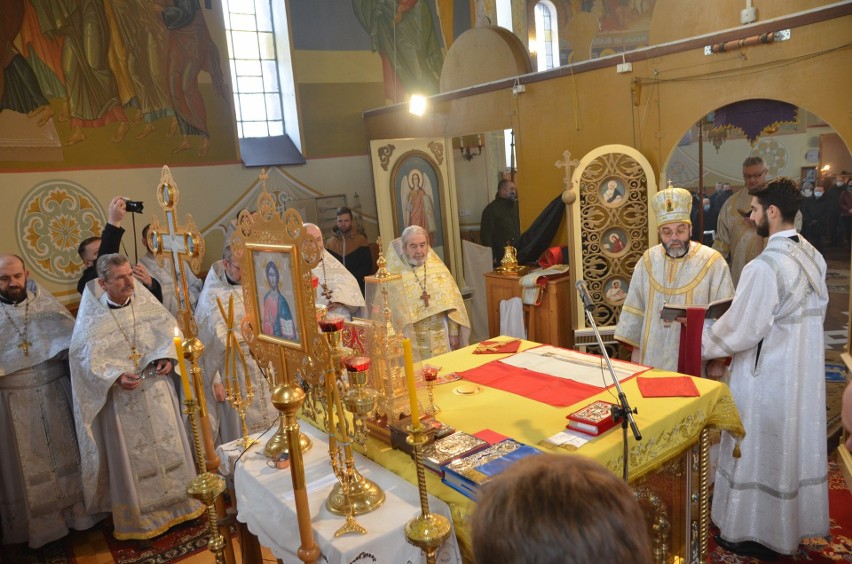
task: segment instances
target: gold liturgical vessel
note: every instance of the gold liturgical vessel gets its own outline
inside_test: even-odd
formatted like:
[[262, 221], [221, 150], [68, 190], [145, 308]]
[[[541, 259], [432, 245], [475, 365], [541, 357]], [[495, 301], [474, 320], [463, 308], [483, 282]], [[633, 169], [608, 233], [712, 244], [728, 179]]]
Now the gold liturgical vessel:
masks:
[[327, 316], [318, 323], [329, 344], [329, 366], [325, 373], [325, 409], [327, 416], [327, 430], [329, 441], [329, 454], [334, 472], [338, 479], [326, 502], [327, 509], [333, 513], [346, 516], [346, 524], [336, 532], [335, 536], [355, 532], [363, 534], [368, 532], [354, 520], [354, 516], [370, 512], [380, 507], [385, 502], [385, 495], [379, 486], [362, 476], [356, 469], [346, 414], [340, 392], [341, 378], [344, 371], [343, 359], [344, 349], [341, 343], [341, 332], [344, 322], [343, 316]]
[[389, 296], [404, 294], [401, 275], [389, 273], [386, 268], [386, 260], [382, 251], [382, 243], [380, 237], [377, 242], [379, 247], [379, 255], [377, 260], [378, 270], [374, 275], [365, 277], [367, 315], [373, 325], [373, 329], [369, 352], [372, 362], [372, 368], [369, 381], [372, 387], [378, 392], [375, 416], [368, 419], [369, 428], [380, 438], [390, 442], [390, 434], [389, 425], [410, 413], [406, 380], [403, 364], [402, 328], [411, 323], [408, 309], [398, 308], [395, 312], [390, 306]]

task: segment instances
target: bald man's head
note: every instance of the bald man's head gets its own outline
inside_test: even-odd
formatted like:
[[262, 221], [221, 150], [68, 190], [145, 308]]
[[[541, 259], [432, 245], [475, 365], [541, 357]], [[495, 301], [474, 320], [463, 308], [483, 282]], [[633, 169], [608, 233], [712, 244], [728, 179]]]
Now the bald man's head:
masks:
[[316, 225], [312, 223], [305, 223], [304, 225], [307, 235], [312, 238], [316, 241], [320, 249], [324, 249], [324, 245], [323, 236], [320, 228]]
[[24, 262], [19, 256], [12, 254], [4, 254], [0, 256], [0, 297], [14, 303], [18, 303], [24, 300], [27, 295], [26, 286], [29, 273], [25, 268]]

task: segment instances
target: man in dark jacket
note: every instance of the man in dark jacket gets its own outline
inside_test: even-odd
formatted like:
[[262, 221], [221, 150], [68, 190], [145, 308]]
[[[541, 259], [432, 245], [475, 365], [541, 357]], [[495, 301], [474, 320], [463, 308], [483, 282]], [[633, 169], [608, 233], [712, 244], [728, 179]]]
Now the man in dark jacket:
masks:
[[483, 245], [492, 247], [493, 263], [498, 266], [503, 258], [504, 248], [507, 244], [514, 244], [520, 236], [520, 223], [516, 189], [514, 183], [508, 179], [504, 179], [499, 182], [496, 198], [486, 206], [482, 213], [480, 238]]

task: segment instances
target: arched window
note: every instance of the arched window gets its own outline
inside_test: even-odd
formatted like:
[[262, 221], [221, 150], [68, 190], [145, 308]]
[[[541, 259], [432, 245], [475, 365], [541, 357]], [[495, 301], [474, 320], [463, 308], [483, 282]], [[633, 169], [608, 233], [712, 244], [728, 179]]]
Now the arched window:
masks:
[[233, 90], [236, 122], [242, 157], [247, 165], [295, 164], [305, 162], [298, 149], [300, 142], [294, 83], [292, 69], [286, 10], [283, 3], [274, 3], [270, 0], [223, 0], [222, 4]]
[[535, 46], [537, 65], [537, 71], [550, 69], [559, 65], [557, 14], [555, 6], [550, 0], [541, 0], [535, 4], [534, 12], [535, 26], [536, 31]]

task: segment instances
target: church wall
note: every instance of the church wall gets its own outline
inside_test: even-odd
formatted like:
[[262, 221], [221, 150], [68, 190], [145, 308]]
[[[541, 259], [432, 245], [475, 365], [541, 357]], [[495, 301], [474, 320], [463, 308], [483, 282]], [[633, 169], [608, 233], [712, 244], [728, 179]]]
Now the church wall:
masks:
[[[509, 114], [517, 135], [518, 177], [522, 227], [528, 226], [538, 214], [562, 189], [563, 171], [553, 165], [567, 149], [576, 160], [599, 145], [618, 143], [635, 147], [646, 156], [658, 174], [686, 130], [705, 114], [730, 102], [751, 98], [772, 98], [798, 105], [818, 115], [834, 128], [849, 147], [852, 140], [852, 122], [849, 118], [852, 108], [847, 88], [832, 86], [847, 77], [851, 52], [843, 47], [852, 18], [848, 16], [792, 29], [791, 41], [751, 47], [738, 51], [705, 57], [701, 48], [633, 63], [633, 73], [616, 74], [616, 59], [607, 68], [525, 84], [527, 91], [513, 98], [510, 88], [445, 102], [433, 110], [438, 115], [424, 116], [423, 123], [414, 123], [410, 116], [387, 112], [368, 117], [369, 137], [419, 136], [422, 130], [435, 135], [467, 129], [460, 107], [471, 110], [471, 120], [486, 130], [495, 128], [483, 124], [502, 124]], [[683, 18], [680, 37], [733, 27], [728, 13], [725, 20], [701, 13], [712, 20], [699, 30], [691, 17]], [[775, 16], [799, 11], [797, 2], [771, 2]], [[663, 11], [660, 4], [654, 13], [689, 13], [695, 3], [678, 3]], [[639, 80], [638, 105], [634, 105], [632, 90], [634, 78]], [[760, 11], [761, 20], [765, 20], [767, 12]]]

